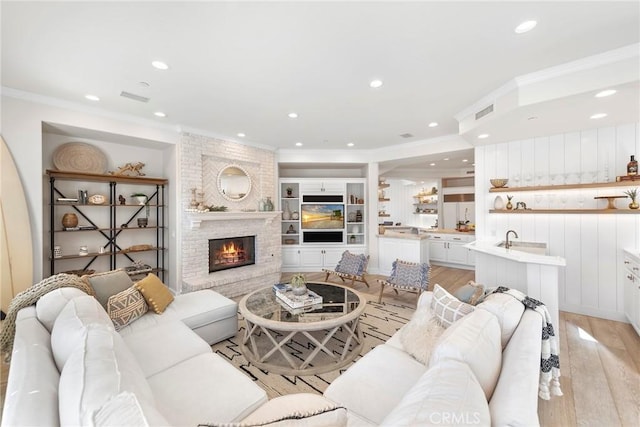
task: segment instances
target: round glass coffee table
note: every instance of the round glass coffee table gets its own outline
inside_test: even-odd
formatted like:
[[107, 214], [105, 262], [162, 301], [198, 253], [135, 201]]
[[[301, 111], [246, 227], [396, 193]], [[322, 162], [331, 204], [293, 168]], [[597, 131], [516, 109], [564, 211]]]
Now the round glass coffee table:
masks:
[[364, 343], [358, 319], [366, 307], [366, 299], [353, 289], [330, 283], [307, 283], [307, 288], [324, 298], [322, 303], [302, 308], [294, 309], [277, 297], [272, 287], [257, 290], [243, 297], [239, 304], [240, 311], [246, 322], [245, 332], [241, 345], [242, 352], [249, 362], [262, 369], [285, 375], [312, 375], [328, 372], [342, 367], [350, 363], [359, 353]]

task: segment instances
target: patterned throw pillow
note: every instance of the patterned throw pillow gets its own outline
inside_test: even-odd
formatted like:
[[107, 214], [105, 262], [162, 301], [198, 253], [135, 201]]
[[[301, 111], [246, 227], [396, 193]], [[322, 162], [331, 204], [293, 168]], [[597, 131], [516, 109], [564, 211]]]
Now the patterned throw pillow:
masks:
[[412, 263], [399, 260], [395, 260], [392, 265], [392, 270], [391, 274], [387, 280], [388, 282], [398, 286], [427, 289], [428, 284], [428, 275], [429, 265], [425, 263]]
[[435, 316], [437, 316], [441, 323], [446, 328], [459, 319], [474, 311], [475, 307], [469, 304], [462, 302], [448, 292], [437, 284], [435, 284], [431, 304], [431, 308]]
[[145, 278], [135, 283], [135, 287], [140, 291], [148, 304], [151, 310], [158, 314], [162, 314], [166, 308], [174, 299], [174, 297], [167, 287], [155, 274], [149, 273]]
[[149, 308], [142, 294], [137, 290], [135, 286], [131, 287], [117, 294], [110, 296], [107, 303], [107, 312], [113, 323], [117, 331], [130, 323], [134, 321], [146, 313]]
[[344, 251], [341, 259], [338, 263], [335, 269], [336, 272], [360, 276], [366, 269], [368, 258], [363, 254], [353, 254], [348, 251]]

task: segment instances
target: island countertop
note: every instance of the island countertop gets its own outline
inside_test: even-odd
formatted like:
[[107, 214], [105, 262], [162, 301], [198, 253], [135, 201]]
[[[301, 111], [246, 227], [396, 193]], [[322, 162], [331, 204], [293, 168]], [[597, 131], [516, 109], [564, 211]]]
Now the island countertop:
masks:
[[507, 249], [497, 246], [499, 241], [487, 240], [480, 241], [479, 240], [466, 244], [465, 247], [474, 251], [494, 256], [522, 263], [538, 264], [545, 265], [566, 266], [566, 261], [563, 257], [537, 254], [522, 251], [515, 249]]

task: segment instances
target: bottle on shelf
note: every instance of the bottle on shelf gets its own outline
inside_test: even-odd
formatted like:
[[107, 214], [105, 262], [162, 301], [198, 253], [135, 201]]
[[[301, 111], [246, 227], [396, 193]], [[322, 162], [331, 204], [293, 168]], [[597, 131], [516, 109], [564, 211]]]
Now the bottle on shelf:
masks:
[[629, 176], [633, 176], [637, 175], [638, 171], [638, 163], [635, 159], [635, 155], [631, 155], [629, 163], [627, 165], [627, 175]]

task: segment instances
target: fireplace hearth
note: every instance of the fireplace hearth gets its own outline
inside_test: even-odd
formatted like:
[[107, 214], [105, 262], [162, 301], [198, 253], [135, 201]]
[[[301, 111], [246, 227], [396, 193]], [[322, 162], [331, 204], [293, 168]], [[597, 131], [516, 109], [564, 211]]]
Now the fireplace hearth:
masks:
[[227, 238], [209, 239], [209, 273], [255, 264], [255, 236], [243, 236]]

